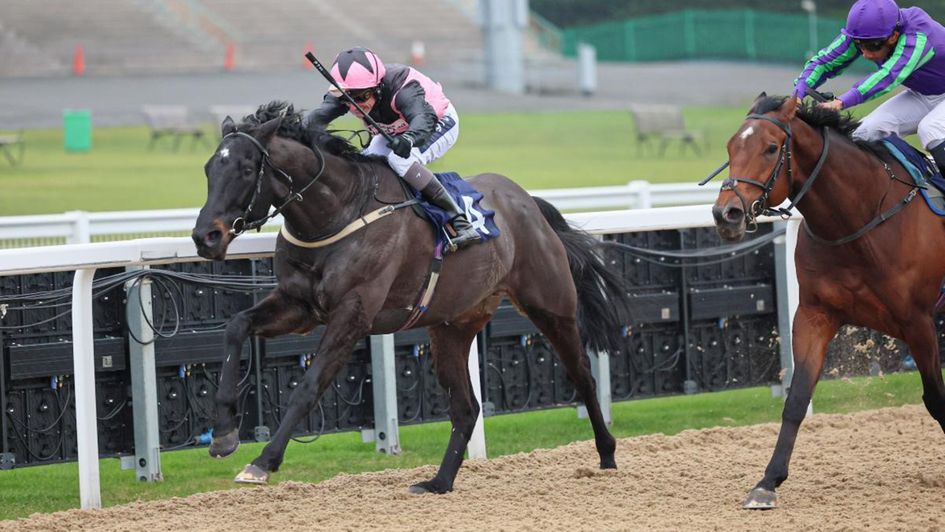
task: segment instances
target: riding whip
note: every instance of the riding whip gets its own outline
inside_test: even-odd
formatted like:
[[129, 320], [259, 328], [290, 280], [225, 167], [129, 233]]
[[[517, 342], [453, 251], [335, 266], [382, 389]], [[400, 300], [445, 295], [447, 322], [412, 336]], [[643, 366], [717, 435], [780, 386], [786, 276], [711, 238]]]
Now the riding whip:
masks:
[[343, 98], [349, 103], [355, 106], [361, 113], [365, 121], [375, 128], [389, 142], [393, 141], [393, 137], [378, 125], [348, 93], [338, 85], [336, 81], [318, 60], [312, 52], [306, 52], [305, 57], [310, 61], [317, 71], [331, 83], [335, 88], [339, 90]]

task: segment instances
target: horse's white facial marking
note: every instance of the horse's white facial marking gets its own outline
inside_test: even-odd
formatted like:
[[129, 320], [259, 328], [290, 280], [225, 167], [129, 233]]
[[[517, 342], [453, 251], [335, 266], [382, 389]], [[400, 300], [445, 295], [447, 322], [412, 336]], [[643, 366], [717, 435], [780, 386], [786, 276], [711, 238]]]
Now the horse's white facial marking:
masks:
[[224, 161], [228, 158], [229, 154], [229, 149], [227, 148], [222, 148], [219, 152], [219, 157]]
[[754, 133], [754, 130], [752, 126], [750, 126], [744, 130], [740, 136], [741, 140], [746, 140], [748, 137]]

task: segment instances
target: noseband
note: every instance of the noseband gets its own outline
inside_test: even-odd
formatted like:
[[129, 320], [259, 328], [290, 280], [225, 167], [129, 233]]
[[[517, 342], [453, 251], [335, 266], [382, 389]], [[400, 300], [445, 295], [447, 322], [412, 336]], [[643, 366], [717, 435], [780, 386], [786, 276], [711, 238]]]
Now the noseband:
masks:
[[[230, 233], [237, 236], [248, 230], [259, 228], [272, 218], [280, 214], [292, 201], [301, 201], [303, 193], [309, 189], [321, 176], [324, 171], [326, 162], [324, 157], [317, 146], [312, 146], [321, 164], [318, 172], [312, 180], [297, 192], [292, 192], [294, 182], [291, 176], [281, 169], [273, 164], [268, 150], [253, 136], [241, 131], [235, 131], [225, 135], [222, 139], [237, 136], [249, 139], [262, 154], [257, 174], [256, 185], [251, 199], [243, 214], [235, 219], [231, 226]], [[264, 174], [267, 166], [283, 177], [287, 183], [289, 189], [289, 193], [278, 208], [261, 219], [249, 222], [246, 221], [249, 217], [261, 192]]]

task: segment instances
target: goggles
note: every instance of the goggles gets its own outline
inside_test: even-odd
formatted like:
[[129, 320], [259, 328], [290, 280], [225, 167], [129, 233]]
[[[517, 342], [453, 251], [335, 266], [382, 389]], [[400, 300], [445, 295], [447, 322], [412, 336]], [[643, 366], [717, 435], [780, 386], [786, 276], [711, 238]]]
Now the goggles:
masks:
[[363, 103], [367, 101], [374, 96], [374, 89], [364, 89], [357, 91], [350, 91], [349, 94], [354, 101], [358, 103]]

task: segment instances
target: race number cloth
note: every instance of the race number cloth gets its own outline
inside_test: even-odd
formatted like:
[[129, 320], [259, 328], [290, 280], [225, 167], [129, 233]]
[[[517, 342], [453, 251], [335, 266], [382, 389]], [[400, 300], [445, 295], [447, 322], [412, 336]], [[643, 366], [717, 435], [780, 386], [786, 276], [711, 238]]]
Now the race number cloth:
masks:
[[[454, 172], [436, 173], [435, 176], [463, 210], [471, 225], [475, 228], [483, 242], [499, 236], [500, 232], [493, 219], [495, 212], [482, 207], [479, 202], [484, 196]], [[421, 200], [420, 204], [434, 227], [437, 244], [445, 242], [443, 226], [449, 222], [449, 217], [444, 210], [426, 202], [419, 193], [415, 191], [415, 197]]]
[[927, 187], [920, 190], [931, 210], [941, 216], [945, 216], [945, 198], [942, 193], [945, 189], [945, 180], [936, 166], [921, 152], [898, 136], [889, 136], [883, 140], [883, 144], [889, 151], [908, 171], [917, 185]]

